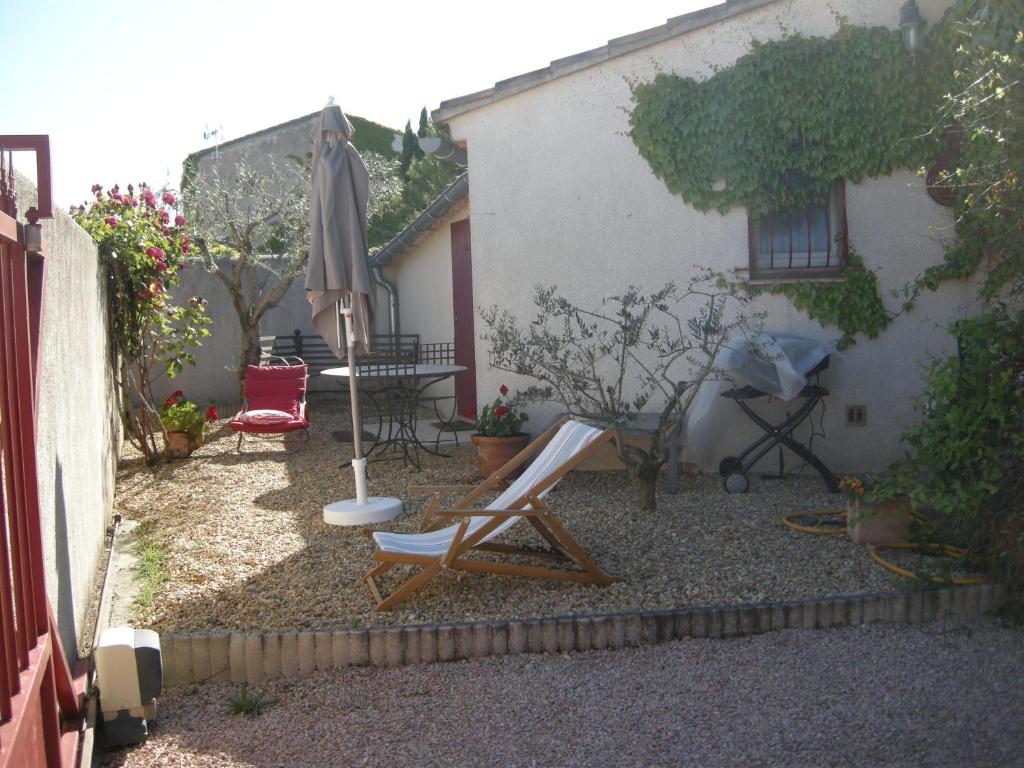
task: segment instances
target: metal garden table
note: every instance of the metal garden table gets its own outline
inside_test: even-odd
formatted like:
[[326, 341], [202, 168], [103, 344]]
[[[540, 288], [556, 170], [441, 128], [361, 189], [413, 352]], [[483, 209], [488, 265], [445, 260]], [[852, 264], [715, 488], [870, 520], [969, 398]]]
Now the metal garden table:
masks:
[[[411, 462], [419, 468], [418, 449], [434, 455], [450, 456], [439, 449], [440, 432], [432, 448], [420, 440], [415, 428], [420, 397], [430, 386], [463, 373], [467, 370], [466, 366], [450, 364], [421, 363], [358, 363], [356, 369], [356, 380], [381, 386], [360, 388], [361, 395], [372, 403], [381, 416], [375, 441], [370, 449], [366, 451], [367, 457], [379, 450], [382, 454], [390, 449], [398, 450], [405, 464]], [[349, 366], [326, 369], [321, 375], [339, 378], [343, 384], [349, 377]], [[384, 413], [388, 421], [387, 435], [383, 436]]]

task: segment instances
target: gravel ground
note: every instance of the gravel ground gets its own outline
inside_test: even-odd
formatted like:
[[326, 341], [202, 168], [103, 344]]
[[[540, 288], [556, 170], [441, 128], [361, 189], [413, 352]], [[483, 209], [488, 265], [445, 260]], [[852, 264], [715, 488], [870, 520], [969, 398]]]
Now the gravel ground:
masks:
[[[834, 508], [842, 499], [828, 494], [818, 476], [755, 483], [747, 495], [726, 495], [716, 477], [684, 477], [678, 496], [660, 494], [657, 513], [638, 512], [635, 486], [620, 472], [573, 472], [549, 498], [553, 511], [602, 568], [624, 580], [607, 588], [502, 576], [448, 572], [419, 592], [412, 601], [389, 613], [378, 613], [360, 577], [372, 566], [373, 541], [356, 529], [324, 526], [321, 516], [324, 503], [354, 496], [351, 471], [340, 467], [351, 455], [351, 445], [336, 442], [329, 433], [342, 426], [343, 403], [318, 400], [314, 405], [312, 443], [290, 454], [273, 444], [258, 454], [237, 455], [234, 436], [222, 422], [206, 444], [187, 460], [148, 469], [137, 459], [123, 459], [117, 482], [116, 512], [145, 524], [167, 549], [167, 579], [150, 608], [136, 617], [140, 625], [179, 631], [312, 629], [488, 619], [760, 601], [890, 589], [901, 581], [870, 561], [864, 549], [843, 537], [809, 536], [789, 530], [780, 520], [788, 512]], [[422, 472], [396, 461], [370, 464], [371, 494], [404, 497], [407, 485], [476, 483], [473, 448], [463, 446], [453, 458], [424, 457]], [[381, 528], [413, 531], [425, 500], [413, 498], [401, 518]], [[519, 525], [507, 534], [508, 540], [537, 544], [531, 526]], [[385, 589], [393, 588], [399, 580], [384, 578]]]
[[754, 766], [1024, 766], [1024, 631], [984, 619], [909, 626], [872, 626], [834, 630], [792, 630], [734, 640], [692, 640], [636, 649], [555, 656], [523, 656], [395, 669], [360, 668], [267, 686], [267, 693], [278, 703], [258, 718], [226, 715], [226, 703], [238, 689], [225, 683], [170, 691], [160, 701], [161, 717], [155, 737], [139, 748], [106, 755], [105, 766], [463, 766]]

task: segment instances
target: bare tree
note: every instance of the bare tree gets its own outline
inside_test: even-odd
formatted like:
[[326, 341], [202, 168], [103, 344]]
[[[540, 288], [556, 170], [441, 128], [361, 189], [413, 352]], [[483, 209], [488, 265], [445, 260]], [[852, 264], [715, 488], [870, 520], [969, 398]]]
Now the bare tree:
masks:
[[[296, 278], [303, 276], [308, 258], [310, 170], [308, 158], [290, 158], [290, 164], [281, 168], [269, 157], [263, 169], [243, 158], [227, 177], [216, 165], [208, 174], [198, 174], [184, 197], [185, 206], [197, 234], [196, 243], [205, 266], [224, 286], [238, 318], [241, 334], [237, 373], [241, 393], [247, 365], [258, 363], [260, 354], [259, 339], [259, 321], [282, 300]], [[363, 159], [370, 173], [369, 209], [371, 213], [398, 190], [396, 163], [372, 152], [364, 152]]]
[[[483, 338], [489, 342], [491, 367], [534, 379], [538, 383], [526, 391], [531, 398], [559, 401], [570, 414], [608, 424], [615, 429], [618, 456], [640, 484], [640, 505], [643, 510], [656, 510], [656, 479], [668, 456], [669, 442], [678, 431], [704, 382], [720, 374], [714, 363], [719, 352], [738, 336], [745, 336], [759, 316], [744, 313], [751, 297], [717, 274], [704, 271], [681, 290], [672, 282], [648, 295], [631, 286], [622, 294], [603, 299], [599, 309], [585, 310], [558, 294], [556, 287], [535, 286], [534, 301], [538, 314], [523, 328], [513, 313], [492, 307], [481, 313], [488, 330]], [[650, 407], [657, 415], [656, 428], [643, 430], [648, 437], [646, 444], [635, 444], [637, 418]]]

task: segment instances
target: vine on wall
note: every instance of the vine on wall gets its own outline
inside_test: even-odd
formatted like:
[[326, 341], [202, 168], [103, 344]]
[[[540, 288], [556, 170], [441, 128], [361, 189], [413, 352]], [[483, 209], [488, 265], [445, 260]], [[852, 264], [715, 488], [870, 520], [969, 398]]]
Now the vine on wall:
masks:
[[[843, 26], [831, 39], [795, 36], [755, 45], [749, 53], [703, 82], [663, 73], [648, 83], [635, 84], [630, 136], [656, 175], [676, 194], [698, 210], [722, 212], [741, 205], [755, 218], [771, 211], [825, 202], [837, 178], [856, 183], [867, 177], [887, 175], [901, 168], [915, 167], [936, 153], [938, 142], [927, 130], [935, 110], [926, 68], [914, 66], [897, 32], [882, 28]], [[805, 282], [754, 289], [788, 296], [796, 306], [822, 325], [833, 324], [841, 329], [840, 349], [852, 345], [858, 332], [874, 339], [894, 317], [884, 307], [876, 276], [852, 252], [842, 281], [829, 283]]]
[[907, 139], [924, 134], [934, 108], [915, 86], [919, 71], [903, 47], [899, 33], [885, 29], [844, 26], [831, 39], [793, 36], [778, 41], [755, 43], [752, 51], [703, 82], [662, 73], [651, 82], [634, 85], [630, 136], [654, 172], [675, 193], [699, 210], [724, 212], [735, 206], [746, 207], [754, 216], [776, 209], [804, 206], [808, 202], [825, 202], [832, 184], [842, 177], [855, 184], [866, 177], [886, 175], [899, 168], [914, 167], [935, 147], [930, 139]]
[[869, 339], [876, 338], [888, 325], [893, 318], [885, 306], [879, 291], [877, 275], [865, 267], [861, 258], [850, 251], [842, 280], [833, 282], [814, 282], [806, 281], [749, 287], [752, 294], [765, 292], [788, 297], [796, 308], [801, 310], [821, 325], [836, 325], [842, 333], [836, 345], [840, 351], [855, 344], [855, 334], [862, 333]]

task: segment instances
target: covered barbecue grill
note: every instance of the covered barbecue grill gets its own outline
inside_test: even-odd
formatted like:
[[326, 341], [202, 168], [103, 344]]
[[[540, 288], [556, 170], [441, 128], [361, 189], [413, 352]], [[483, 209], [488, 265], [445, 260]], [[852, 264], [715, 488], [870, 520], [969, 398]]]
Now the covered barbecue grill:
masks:
[[[779, 474], [771, 477], [784, 477], [783, 447], [787, 448], [802, 459], [822, 476], [831, 492], [838, 492], [838, 479], [810, 448], [794, 438], [793, 434], [830, 392], [818, 382], [818, 375], [828, 367], [832, 349], [816, 340], [783, 334], [759, 333], [752, 336], [744, 346], [723, 350], [717, 364], [734, 386], [720, 393], [723, 398], [733, 400], [764, 433], [736, 456], [726, 456], [718, 465], [725, 489], [730, 493], [745, 493], [749, 487], [748, 473], [757, 462], [775, 448], [779, 446]], [[750, 403], [768, 397], [790, 400], [802, 399], [800, 406], [777, 423], [770, 421], [755, 410]]]

